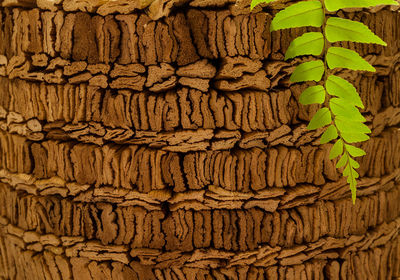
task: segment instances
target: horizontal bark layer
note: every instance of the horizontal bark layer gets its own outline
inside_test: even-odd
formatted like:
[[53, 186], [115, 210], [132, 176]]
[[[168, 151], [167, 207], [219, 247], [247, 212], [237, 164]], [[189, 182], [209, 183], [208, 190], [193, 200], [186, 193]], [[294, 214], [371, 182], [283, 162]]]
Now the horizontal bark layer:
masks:
[[324, 130], [308, 131], [305, 126], [320, 106], [301, 106], [298, 98], [306, 85], [290, 84], [289, 77], [301, 59], [283, 62], [284, 54], [292, 40], [310, 29], [302, 28], [270, 33], [271, 17], [292, 1], [279, 1], [266, 10], [258, 7], [249, 13], [250, 1], [212, 0], [131, 1], [75, 0], [0, 0], [0, 279], [166, 279], [301, 279], [395, 279], [400, 276], [400, 132], [398, 128], [400, 123], [400, 11], [394, 7], [339, 11], [339, 16], [362, 21], [387, 42], [389, 47], [345, 43], [340, 45], [356, 50], [378, 69], [376, 73], [357, 73], [339, 70], [334, 73], [350, 80], [360, 92], [365, 108], [362, 112], [372, 132], [371, 140], [360, 145], [368, 154], [359, 159], [358, 200], [352, 205], [348, 186], [328, 156], [331, 144], [319, 146], [319, 138]]

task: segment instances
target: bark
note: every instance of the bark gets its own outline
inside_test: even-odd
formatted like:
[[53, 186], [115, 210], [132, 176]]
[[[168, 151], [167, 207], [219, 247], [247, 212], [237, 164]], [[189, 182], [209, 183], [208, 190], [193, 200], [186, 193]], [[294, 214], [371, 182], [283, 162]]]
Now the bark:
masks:
[[290, 85], [288, 78], [299, 60], [284, 63], [283, 55], [292, 40], [306, 29], [269, 33], [269, 24], [273, 15], [285, 2], [263, 10], [259, 7], [249, 14], [249, 2], [225, 0], [142, 1], [15, 0], [1, 1], [0, 26], [0, 279], [302, 279], [397, 279], [400, 275], [400, 129], [400, 12], [387, 7], [363, 11], [347, 10], [339, 15], [352, 19], [360, 19], [388, 43], [386, 48], [374, 45], [342, 44], [362, 53], [378, 70], [372, 74], [341, 71], [338, 75], [351, 79], [359, 90], [366, 108], [363, 112], [372, 131], [371, 141], [361, 144], [368, 154], [360, 159], [358, 200], [354, 206], [351, 201], [349, 187], [328, 158], [330, 145], [319, 145], [318, 139], [323, 131], [307, 131], [306, 124], [319, 107], [299, 105], [298, 98], [304, 86]]

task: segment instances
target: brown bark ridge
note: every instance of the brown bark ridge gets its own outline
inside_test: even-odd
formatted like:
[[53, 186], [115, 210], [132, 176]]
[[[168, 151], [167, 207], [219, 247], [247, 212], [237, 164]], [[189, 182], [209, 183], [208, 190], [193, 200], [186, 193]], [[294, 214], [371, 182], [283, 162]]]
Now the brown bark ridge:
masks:
[[299, 60], [283, 62], [283, 55], [292, 39], [306, 31], [302, 29], [270, 33], [268, 27], [274, 13], [289, 1], [282, 1], [271, 8], [258, 8], [249, 13], [249, 1], [220, 0], [116, 1], [90, 0], [3, 0], [0, 11], [0, 279], [141, 279], [166, 279], [297, 279], [399, 279], [400, 268], [400, 12], [390, 7], [339, 12], [342, 17], [362, 20], [389, 44], [386, 48], [372, 45], [342, 44], [362, 53], [378, 70], [372, 74], [341, 71], [338, 75], [351, 79], [360, 91], [366, 108], [363, 112], [372, 131], [371, 140], [361, 145], [368, 153], [359, 160], [361, 166], [357, 203], [352, 205], [348, 186], [328, 157], [330, 145], [319, 145], [318, 138], [324, 131], [307, 131], [306, 124], [319, 107], [299, 105], [298, 98], [304, 86], [290, 85], [288, 77]]

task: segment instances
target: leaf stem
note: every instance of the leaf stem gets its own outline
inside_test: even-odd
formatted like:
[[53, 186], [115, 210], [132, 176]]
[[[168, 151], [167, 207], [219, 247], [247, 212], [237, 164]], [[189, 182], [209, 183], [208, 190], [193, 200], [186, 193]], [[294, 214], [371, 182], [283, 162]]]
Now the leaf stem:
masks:
[[[322, 4], [324, 20], [323, 19], [322, 31], [324, 39], [324, 49], [323, 54], [324, 68], [324, 72], [323, 85], [325, 89], [326, 101], [327, 107], [331, 113], [331, 117], [335, 118], [333, 113], [329, 105], [330, 96], [326, 90], [326, 84], [328, 77], [329, 71], [327, 63], [327, 56], [328, 48], [330, 47], [330, 43], [327, 39], [326, 34], [326, 21], [327, 23], [326, 13], [327, 11], [325, 5], [324, 0], [320, 0], [321, 4]], [[350, 159], [350, 154], [347, 149], [345, 144], [346, 142], [342, 136], [333, 119], [332, 120], [332, 125], [336, 128], [338, 135], [339, 139], [343, 141], [343, 155], [341, 156], [346, 156], [347, 161], [344, 167], [345, 169], [348, 165], [350, 170], [348, 178], [349, 177], [351, 183], [349, 183], [352, 194], [352, 199], [354, 205], [355, 203], [355, 193], [356, 185], [353, 189], [353, 183], [355, 180], [354, 175], [352, 171], [353, 168]]]
[[326, 82], [328, 74], [327, 59], [327, 48], [329, 43], [326, 37], [326, 20], [327, 22], [326, 15], [326, 9], [324, 1], [326, 0], [320, 0], [322, 7], [323, 11], [323, 15], [324, 19], [323, 20], [322, 31], [324, 39], [324, 50], [323, 54], [324, 62], [324, 78], [323, 83], [324, 81], [324, 87]]
[[[350, 180], [347, 181], [351, 181], [347, 183], [349, 183], [352, 196], [352, 200], [354, 206], [355, 203], [356, 197], [356, 183], [353, 187], [353, 185], [355, 181], [355, 177], [353, 173], [353, 167], [351, 163], [350, 156], [350, 155], [346, 147], [346, 145], [344, 145], [344, 154], [346, 154], [348, 161], [346, 165], [350, 166], [349, 167], [349, 174], [348, 176]], [[345, 167], [346, 169], [346, 166]]]

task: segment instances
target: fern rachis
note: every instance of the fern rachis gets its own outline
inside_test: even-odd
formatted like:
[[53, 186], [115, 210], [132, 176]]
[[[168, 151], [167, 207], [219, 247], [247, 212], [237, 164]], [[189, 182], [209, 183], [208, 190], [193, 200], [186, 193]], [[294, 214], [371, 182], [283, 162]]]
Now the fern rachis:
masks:
[[[364, 109], [360, 96], [354, 86], [343, 78], [331, 74], [330, 70], [337, 68], [343, 68], [353, 70], [375, 72], [375, 68], [366, 61], [355, 51], [340, 47], [331, 46], [331, 43], [346, 41], [361, 43], [372, 43], [386, 46], [387, 44], [362, 23], [337, 17], [327, 17], [326, 13], [346, 8], [366, 8], [381, 5], [399, 5], [395, 0], [312, 0], [297, 2], [277, 13], [271, 23], [271, 31], [277, 31], [283, 29], [313, 26], [321, 28], [321, 32], [308, 32], [292, 41], [285, 55], [285, 60], [305, 55], [313, 55], [319, 59], [302, 63], [295, 69], [290, 78], [293, 83], [314, 81], [321, 84], [308, 87], [300, 96], [300, 103], [304, 105], [317, 104], [328, 104], [318, 110], [311, 120], [307, 128], [311, 130], [327, 127], [320, 140], [321, 145], [335, 140], [328, 157], [332, 160], [340, 157], [335, 167], [340, 168], [350, 186], [353, 203], [356, 199], [356, 190], [358, 174], [356, 170], [360, 165], [353, 159], [365, 155], [365, 151], [353, 145], [368, 140], [371, 131], [364, 123], [365, 119], [356, 107]], [[270, 3], [278, 0], [252, 0], [251, 9], [261, 3]]]

